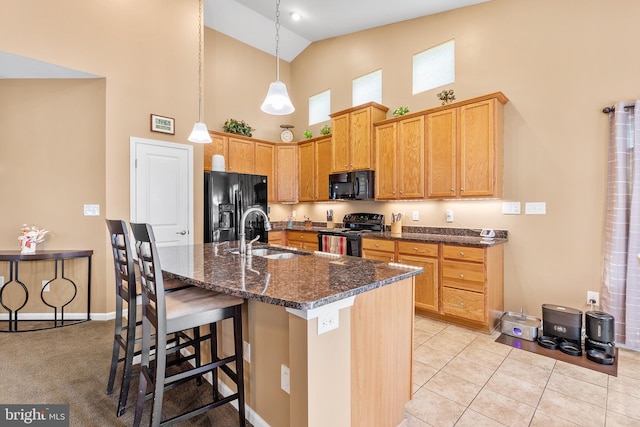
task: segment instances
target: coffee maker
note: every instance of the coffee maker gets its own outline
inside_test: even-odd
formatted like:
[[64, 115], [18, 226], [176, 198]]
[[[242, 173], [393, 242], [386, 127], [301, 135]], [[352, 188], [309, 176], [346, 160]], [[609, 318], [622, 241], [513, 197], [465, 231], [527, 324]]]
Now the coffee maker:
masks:
[[585, 314], [585, 350], [588, 359], [597, 363], [606, 365], [610, 365], [614, 363], [615, 351], [614, 317], [610, 314], [600, 311], [587, 311]]

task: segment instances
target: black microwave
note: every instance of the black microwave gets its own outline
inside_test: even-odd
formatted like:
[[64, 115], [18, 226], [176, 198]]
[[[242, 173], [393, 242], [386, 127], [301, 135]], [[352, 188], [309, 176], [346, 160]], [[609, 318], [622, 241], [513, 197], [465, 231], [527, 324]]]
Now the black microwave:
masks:
[[370, 170], [359, 171], [336, 174], [329, 175], [329, 199], [341, 199], [364, 200], [374, 198], [374, 178], [375, 172]]

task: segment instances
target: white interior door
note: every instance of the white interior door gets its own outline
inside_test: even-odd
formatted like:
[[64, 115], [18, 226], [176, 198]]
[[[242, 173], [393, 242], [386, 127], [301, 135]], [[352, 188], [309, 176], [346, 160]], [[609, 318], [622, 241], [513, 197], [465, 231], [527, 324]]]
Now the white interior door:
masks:
[[131, 163], [131, 222], [148, 223], [152, 225], [158, 246], [193, 244], [193, 148], [187, 145], [130, 137]]

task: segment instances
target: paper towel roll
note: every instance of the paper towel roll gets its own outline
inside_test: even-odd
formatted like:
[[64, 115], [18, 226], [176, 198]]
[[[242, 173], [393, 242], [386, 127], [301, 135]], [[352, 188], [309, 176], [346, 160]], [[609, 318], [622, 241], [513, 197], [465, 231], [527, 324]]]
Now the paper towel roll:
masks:
[[217, 154], [212, 156], [212, 170], [215, 171], [220, 171], [224, 172], [225, 170], [225, 161], [224, 156]]

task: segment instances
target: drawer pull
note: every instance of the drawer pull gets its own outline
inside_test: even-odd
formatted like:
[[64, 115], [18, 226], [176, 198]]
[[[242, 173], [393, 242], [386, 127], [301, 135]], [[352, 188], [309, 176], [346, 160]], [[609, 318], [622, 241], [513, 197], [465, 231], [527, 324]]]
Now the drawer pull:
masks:
[[379, 244], [377, 243], [375, 243], [375, 247], [378, 248], [379, 246]]
[[462, 251], [460, 251], [459, 254], [460, 256], [464, 256], [464, 252]]
[[464, 302], [460, 302], [460, 306], [463, 307], [464, 307]]
[[413, 251], [418, 251], [418, 248], [416, 247], [412, 248], [415, 250]]
[[462, 280], [464, 278], [464, 274], [460, 274], [459, 276]]

